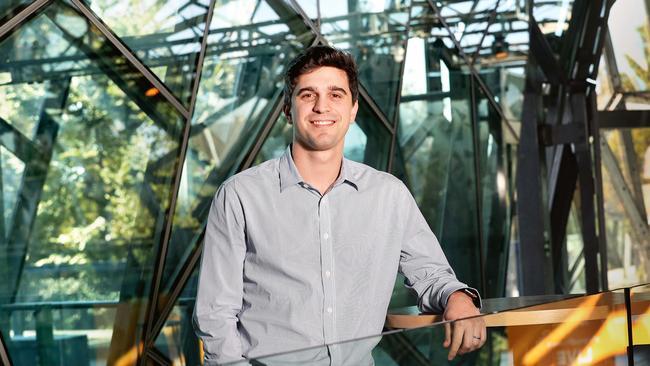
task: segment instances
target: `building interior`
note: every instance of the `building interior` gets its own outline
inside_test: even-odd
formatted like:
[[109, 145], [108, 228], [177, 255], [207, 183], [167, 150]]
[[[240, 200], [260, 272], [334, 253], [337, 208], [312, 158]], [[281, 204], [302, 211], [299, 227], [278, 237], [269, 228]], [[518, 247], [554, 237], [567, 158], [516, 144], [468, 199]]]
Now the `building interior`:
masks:
[[[283, 76], [289, 60], [308, 47], [325, 44], [350, 52], [360, 67], [359, 114], [346, 136], [345, 157], [395, 175], [407, 185], [460, 280], [479, 290], [487, 305], [488, 341], [482, 349], [448, 363], [443, 346], [444, 326], [434, 323], [415, 329], [387, 324], [386, 333], [373, 338], [372, 355], [377, 365], [632, 365], [650, 364], [650, 73], [650, 0], [1, 0], [0, 9], [0, 362], [4, 365], [202, 365], [203, 353], [191, 323], [207, 213], [219, 184], [236, 173], [282, 154], [293, 136], [283, 112]], [[388, 314], [413, 309], [418, 301], [398, 274]], [[364, 340], [351, 340], [348, 345], [362, 349]], [[558, 319], [541, 322], [539, 313]]]

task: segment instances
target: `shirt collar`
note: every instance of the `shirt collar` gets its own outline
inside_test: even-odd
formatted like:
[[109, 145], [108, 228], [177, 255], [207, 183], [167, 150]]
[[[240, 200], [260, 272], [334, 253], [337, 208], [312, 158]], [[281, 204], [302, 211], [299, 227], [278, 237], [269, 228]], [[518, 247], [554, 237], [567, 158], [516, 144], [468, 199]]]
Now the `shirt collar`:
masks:
[[[282, 156], [279, 161], [279, 168], [280, 190], [281, 192], [291, 186], [304, 182], [293, 160], [291, 150], [291, 145], [289, 145]], [[358, 191], [359, 190], [358, 179], [354, 173], [354, 168], [349, 160], [345, 158], [343, 158], [340, 174], [334, 185], [335, 186], [343, 183], [347, 183], [353, 187]]]

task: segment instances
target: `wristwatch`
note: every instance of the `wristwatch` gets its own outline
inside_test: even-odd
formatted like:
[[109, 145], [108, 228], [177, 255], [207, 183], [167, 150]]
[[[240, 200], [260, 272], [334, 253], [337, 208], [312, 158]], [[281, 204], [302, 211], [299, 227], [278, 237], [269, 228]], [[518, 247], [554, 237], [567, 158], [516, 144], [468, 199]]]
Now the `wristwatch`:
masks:
[[457, 290], [464, 293], [469, 296], [472, 300], [475, 306], [479, 309], [482, 307], [481, 298], [477, 290], [473, 288], [464, 288], [459, 290]]

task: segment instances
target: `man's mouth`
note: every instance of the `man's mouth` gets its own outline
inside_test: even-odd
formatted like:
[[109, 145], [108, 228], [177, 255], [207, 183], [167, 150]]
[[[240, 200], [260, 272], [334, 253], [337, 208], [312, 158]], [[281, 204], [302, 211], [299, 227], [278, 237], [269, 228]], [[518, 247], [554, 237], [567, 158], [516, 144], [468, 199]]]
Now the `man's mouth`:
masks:
[[311, 123], [317, 126], [327, 126], [332, 125], [336, 122], [333, 120], [312, 120]]

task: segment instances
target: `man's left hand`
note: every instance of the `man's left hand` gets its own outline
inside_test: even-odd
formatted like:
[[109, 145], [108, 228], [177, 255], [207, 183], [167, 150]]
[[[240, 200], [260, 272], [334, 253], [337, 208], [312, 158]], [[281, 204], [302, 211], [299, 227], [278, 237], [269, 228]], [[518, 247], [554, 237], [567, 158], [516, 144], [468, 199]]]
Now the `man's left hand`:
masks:
[[462, 291], [456, 291], [449, 297], [443, 317], [445, 321], [453, 321], [445, 324], [445, 340], [442, 345], [446, 348], [450, 348], [448, 356], [448, 360], [454, 359], [458, 353], [461, 355], [478, 349], [483, 346], [486, 340], [486, 328], [485, 323], [482, 317], [477, 317], [469, 319], [463, 319], [480, 315], [480, 314], [471, 297]]

